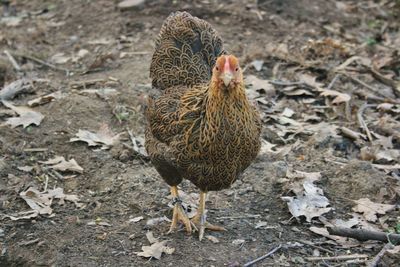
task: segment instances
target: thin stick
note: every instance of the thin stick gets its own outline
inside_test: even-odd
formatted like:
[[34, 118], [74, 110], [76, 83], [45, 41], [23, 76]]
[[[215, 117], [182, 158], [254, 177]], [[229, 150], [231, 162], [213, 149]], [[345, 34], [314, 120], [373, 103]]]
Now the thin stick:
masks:
[[389, 242], [396, 245], [396, 244], [400, 244], [400, 234], [394, 234], [381, 232], [377, 231], [373, 231], [361, 229], [355, 229], [340, 227], [328, 227], [327, 229], [329, 233], [329, 234], [334, 235], [354, 238], [360, 241], [372, 240], [376, 240], [384, 242]]
[[374, 267], [378, 266], [378, 264], [388, 249], [392, 249], [393, 247], [393, 245], [389, 243], [387, 243], [380, 251], [367, 265], [367, 267]]
[[371, 134], [367, 126], [367, 125], [364, 120], [362, 115], [364, 111], [367, 107], [373, 107], [376, 105], [369, 105], [366, 103], [364, 103], [359, 109], [357, 113], [357, 118], [360, 125], [364, 130], [365, 131], [370, 142], [373, 143], [372, 135]]
[[47, 67], [55, 70], [60, 71], [66, 72], [67, 76], [69, 74], [70, 70], [63, 68], [61, 68], [49, 63], [35, 57], [29, 55], [16, 53], [12, 53], [13, 56], [18, 57], [26, 58], [26, 59], [30, 60]]
[[49, 178], [49, 176], [47, 175], [45, 175], [46, 179], [45, 182], [44, 191], [47, 191], [48, 184]]
[[352, 254], [350, 255], [330, 256], [318, 257], [307, 257], [306, 259], [309, 261], [317, 261], [328, 260], [332, 261], [339, 260], [359, 259], [360, 258], [368, 258], [368, 255], [366, 254]]
[[312, 247], [318, 249], [322, 251], [324, 251], [328, 253], [333, 254], [334, 252], [328, 249], [326, 249], [322, 247], [314, 245], [312, 242], [305, 240], [298, 240], [298, 242], [299, 242]]
[[258, 258], [243, 265], [243, 267], [249, 267], [258, 262], [270, 256], [283, 247], [282, 246], [280, 243], [280, 245], [276, 247], [272, 250], [266, 254]]
[[380, 95], [380, 96], [385, 97], [386, 97], [386, 96], [379, 92], [379, 90], [371, 86], [364, 82], [353, 76], [348, 74], [349, 73], [342, 73], [346, 76], [355, 82], [356, 82], [373, 92]]
[[296, 82], [289, 82], [288, 80], [288, 82], [276, 80], [271, 80], [268, 82], [274, 85], [284, 86], [301, 85], [306, 85], [305, 83], [300, 81]]
[[15, 59], [9, 52], [10, 51], [5, 50], [4, 53], [6, 55], [13, 66], [15, 70], [19, 72], [20, 70], [21, 72], [21, 68]]
[[335, 76], [330, 83], [327, 88], [328, 90], [332, 90], [331, 89], [335, 83], [338, 79], [340, 75], [341, 74], [336, 74]]

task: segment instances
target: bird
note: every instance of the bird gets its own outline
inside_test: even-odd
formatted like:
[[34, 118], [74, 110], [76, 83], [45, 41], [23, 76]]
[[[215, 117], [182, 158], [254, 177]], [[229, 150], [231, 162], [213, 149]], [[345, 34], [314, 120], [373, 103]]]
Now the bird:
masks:
[[[206, 194], [211, 191], [217, 191], [228, 188], [232, 185], [257, 156], [261, 146], [260, 137], [262, 125], [258, 110], [249, 100], [246, 95], [242, 69], [240, 67], [238, 58], [224, 50], [222, 40], [215, 30], [209, 23], [186, 12], [175, 12], [170, 14], [164, 22], [155, 43], [155, 49], [150, 66], [150, 77], [152, 81], [152, 88], [158, 92], [148, 97], [145, 110], [146, 125], [145, 134], [145, 147], [154, 167], [170, 188], [174, 206], [172, 222], [168, 233], [175, 231], [182, 222], [188, 234], [195, 230], [199, 231], [199, 240], [203, 238], [205, 230], [224, 231], [223, 227], [209, 223], [206, 217]], [[194, 184], [200, 191], [200, 199], [196, 215], [189, 219], [179, 197], [178, 186], [184, 179]]]

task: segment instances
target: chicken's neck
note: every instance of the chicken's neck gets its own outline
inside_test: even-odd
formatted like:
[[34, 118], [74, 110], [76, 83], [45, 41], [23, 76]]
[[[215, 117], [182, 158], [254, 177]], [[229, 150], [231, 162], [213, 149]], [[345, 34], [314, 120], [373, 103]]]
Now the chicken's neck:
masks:
[[229, 112], [234, 112], [236, 111], [241, 113], [246, 111], [250, 108], [250, 104], [247, 98], [244, 85], [241, 83], [237, 84], [234, 88], [226, 89], [219, 88], [216, 84], [212, 82], [209, 89], [207, 99], [206, 108], [207, 118], [215, 117], [216, 114], [225, 113], [225, 115], [233, 115]]

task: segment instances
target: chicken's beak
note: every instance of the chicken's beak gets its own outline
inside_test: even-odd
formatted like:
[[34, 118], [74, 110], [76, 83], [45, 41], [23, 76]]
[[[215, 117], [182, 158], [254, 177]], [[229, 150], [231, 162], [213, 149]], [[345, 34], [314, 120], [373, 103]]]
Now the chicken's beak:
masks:
[[222, 78], [223, 81], [225, 86], [227, 87], [229, 85], [233, 78], [233, 76], [231, 72], [224, 72], [221, 78]]

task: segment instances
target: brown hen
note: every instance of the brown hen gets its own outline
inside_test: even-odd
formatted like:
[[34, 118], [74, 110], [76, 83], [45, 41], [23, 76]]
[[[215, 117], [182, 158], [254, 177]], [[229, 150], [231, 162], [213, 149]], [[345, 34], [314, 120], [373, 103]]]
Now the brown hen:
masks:
[[[205, 229], [220, 230], [224, 229], [206, 222], [205, 195], [208, 191], [214, 191], [228, 188], [250, 164], [259, 153], [261, 124], [259, 115], [254, 106], [250, 104], [246, 96], [242, 73], [237, 58], [231, 55], [225, 55], [221, 39], [208, 23], [185, 12], [177, 12], [170, 15], [164, 23], [159, 34], [151, 64], [150, 73], [153, 86], [161, 91], [159, 95], [149, 98], [146, 114], [147, 121], [146, 134], [146, 148], [153, 164], [161, 176], [171, 187], [171, 193], [174, 198], [174, 211], [170, 232], [176, 228], [178, 221], [182, 221], [188, 232], [192, 232], [192, 224], [200, 231], [200, 241]], [[177, 187], [183, 179], [189, 180], [201, 190], [199, 207], [196, 216], [190, 221], [185, 213], [178, 195]]]

